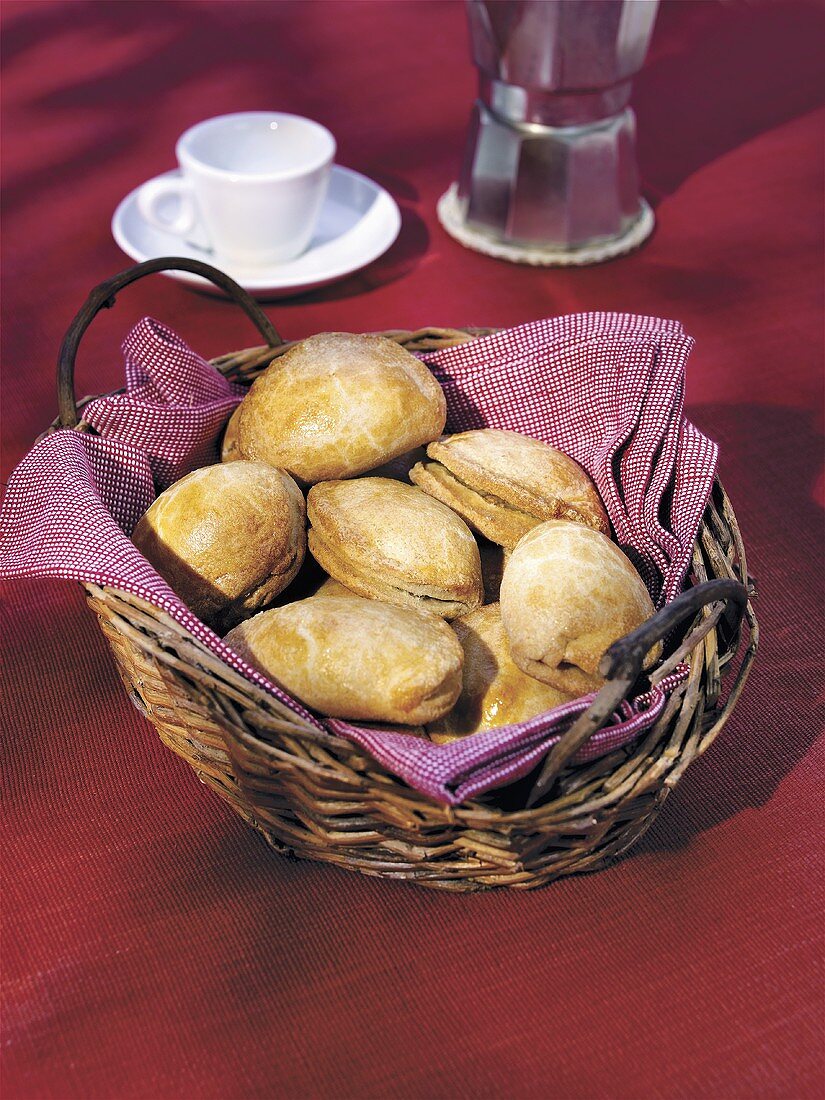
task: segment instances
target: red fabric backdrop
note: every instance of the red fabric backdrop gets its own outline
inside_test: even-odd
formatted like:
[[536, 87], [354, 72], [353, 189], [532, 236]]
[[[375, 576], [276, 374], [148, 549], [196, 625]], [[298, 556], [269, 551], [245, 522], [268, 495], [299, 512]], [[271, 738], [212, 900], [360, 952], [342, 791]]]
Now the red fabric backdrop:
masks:
[[[129, 703], [76, 585], [20, 582], [5, 587], [3, 1096], [10, 1098], [480, 1097], [812, 1097], [822, 1095], [821, 780], [822, 497], [822, 85], [820, 66], [825, 10], [814, 3], [665, 3], [635, 96], [642, 175], [659, 217], [656, 236], [635, 256], [581, 272], [520, 269], [464, 251], [437, 226], [434, 202], [455, 176], [475, 83], [459, 3], [5, 2], [4, 16], [4, 478], [55, 412], [53, 365], [62, 333], [91, 286], [127, 264], [109, 236], [108, 219], [123, 193], [173, 164], [174, 138], [196, 119], [233, 110], [277, 108], [314, 116], [335, 131], [340, 161], [389, 187], [403, 208], [404, 227], [393, 250], [361, 275], [268, 309], [284, 333], [444, 324], [506, 325], [575, 309], [620, 309], [677, 318], [697, 340], [688, 379], [688, 414], [721, 448], [720, 471], [736, 506], [760, 588], [761, 656], [744, 697], [715, 747], [690, 770], [644, 841], [614, 869], [535, 892], [448, 896], [276, 857], [169, 753]], [[124, 291], [115, 310], [97, 320], [81, 351], [79, 390], [101, 392], [120, 385], [119, 341], [136, 318], [153, 314], [209, 356], [254, 342], [247, 320], [232, 307], [157, 277]]]

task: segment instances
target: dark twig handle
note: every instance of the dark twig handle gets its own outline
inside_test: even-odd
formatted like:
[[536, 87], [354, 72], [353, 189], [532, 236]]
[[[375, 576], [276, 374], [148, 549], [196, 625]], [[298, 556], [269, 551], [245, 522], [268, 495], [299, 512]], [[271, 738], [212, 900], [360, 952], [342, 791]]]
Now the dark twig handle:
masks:
[[747, 588], [739, 582], [727, 579], [717, 579], [702, 583], [686, 590], [665, 606], [634, 631], [611, 645], [602, 658], [599, 671], [607, 679], [629, 676], [638, 677], [645, 657], [653, 645], [662, 640], [678, 625], [686, 619], [694, 615], [706, 605], [720, 601], [733, 605], [738, 611], [738, 620], [744, 615], [748, 597]]
[[678, 624], [694, 615], [705, 605], [723, 600], [734, 611], [738, 622], [744, 615], [748, 599], [747, 587], [735, 580], [717, 579], [700, 584], [679, 595], [638, 628], [613, 644], [602, 657], [599, 670], [606, 682], [587, 711], [581, 715], [553, 748], [531, 793], [527, 806], [533, 806], [546, 794], [560, 771], [586, 740], [609, 719], [640, 675], [645, 656], [656, 642], [661, 641]]
[[79, 422], [74, 387], [74, 370], [76, 355], [82, 336], [97, 313], [104, 308], [111, 308], [120, 290], [146, 275], [167, 270], [182, 270], [201, 276], [225, 291], [248, 315], [269, 346], [277, 346], [284, 342], [257, 302], [234, 280], [218, 269], [200, 261], [183, 257], [161, 257], [141, 263], [122, 271], [94, 288], [70, 325], [62, 343], [58, 358], [57, 377], [59, 422], [62, 427], [74, 427]]

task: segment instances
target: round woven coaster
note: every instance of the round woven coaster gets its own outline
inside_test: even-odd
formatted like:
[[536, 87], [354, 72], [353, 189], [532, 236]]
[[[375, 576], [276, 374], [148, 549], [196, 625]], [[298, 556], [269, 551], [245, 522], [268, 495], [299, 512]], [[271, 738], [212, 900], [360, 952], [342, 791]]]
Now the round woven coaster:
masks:
[[652, 233], [655, 223], [653, 211], [644, 199], [640, 200], [641, 208], [639, 216], [626, 232], [617, 238], [575, 249], [565, 249], [522, 246], [498, 240], [483, 232], [471, 228], [463, 220], [457, 196], [457, 186], [454, 182], [437, 203], [437, 215], [444, 229], [464, 246], [487, 255], [512, 262], [540, 266], [581, 266], [603, 262], [625, 254], [639, 247]]

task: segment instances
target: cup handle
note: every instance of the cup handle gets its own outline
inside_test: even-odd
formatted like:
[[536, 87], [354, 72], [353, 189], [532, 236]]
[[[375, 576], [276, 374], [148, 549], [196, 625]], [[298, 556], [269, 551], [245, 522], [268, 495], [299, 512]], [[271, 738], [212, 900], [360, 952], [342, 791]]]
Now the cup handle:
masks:
[[[204, 236], [199, 220], [191, 184], [184, 178], [159, 178], [146, 182], [138, 193], [137, 199], [139, 211], [147, 222], [164, 231], [183, 238], [200, 249], [211, 250], [211, 246]], [[179, 206], [178, 215], [172, 218], [161, 217], [158, 211], [159, 202], [170, 196], [177, 198]]]

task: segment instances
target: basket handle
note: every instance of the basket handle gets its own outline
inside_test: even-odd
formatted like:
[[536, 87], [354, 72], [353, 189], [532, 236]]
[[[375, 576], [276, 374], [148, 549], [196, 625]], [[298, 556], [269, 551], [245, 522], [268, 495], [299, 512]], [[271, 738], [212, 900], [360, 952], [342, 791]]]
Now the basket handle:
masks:
[[713, 628], [723, 613], [730, 617], [731, 625], [740, 623], [748, 603], [748, 591], [744, 584], [729, 579], [717, 579], [702, 583], [682, 593], [662, 608], [638, 628], [611, 645], [600, 660], [599, 673], [607, 680], [587, 711], [582, 714], [551, 750], [526, 804], [531, 807], [545, 795], [563, 767], [589, 737], [604, 725], [639, 677], [644, 659], [650, 648], [684, 620], [693, 616], [707, 604], [721, 602], [719, 610], [702, 621], [679, 648], [656, 672], [652, 679], [657, 683]]
[[74, 388], [74, 370], [77, 351], [82, 337], [92, 320], [101, 309], [112, 307], [121, 289], [147, 275], [166, 270], [180, 270], [201, 276], [220, 288], [241, 307], [270, 346], [275, 347], [284, 342], [259, 305], [244, 288], [222, 271], [201, 261], [184, 257], [160, 257], [140, 263], [122, 271], [95, 287], [71, 323], [62, 342], [57, 363], [57, 383], [59, 426], [66, 428], [76, 427], [79, 419]]

